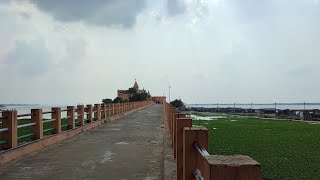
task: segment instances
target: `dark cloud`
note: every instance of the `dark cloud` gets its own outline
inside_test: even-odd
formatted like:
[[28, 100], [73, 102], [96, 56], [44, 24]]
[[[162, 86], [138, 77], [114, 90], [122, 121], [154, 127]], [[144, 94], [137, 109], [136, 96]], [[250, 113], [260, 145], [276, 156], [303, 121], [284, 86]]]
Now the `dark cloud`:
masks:
[[0, 3], [1, 4], [5, 4], [11, 1], [9, 0], [1, 0]]
[[181, 14], [185, 12], [186, 8], [186, 7], [185, 3], [181, 0], [168, 0], [167, 5], [168, 12], [169, 16], [173, 16]]
[[39, 9], [53, 15], [53, 17], [60, 21], [72, 22], [75, 21], [83, 21], [87, 23], [96, 25], [101, 26], [119, 26], [128, 28], [134, 26], [136, 19], [136, 17], [140, 11], [144, 8], [145, 4], [145, 0], [81, 0], [31, 0], [32, 3], [36, 4]]
[[14, 69], [19, 73], [25, 75], [38, 75], [42, 74], [46, 72], [50, 69], [51, 64], [49, 51], [48, 50], [45, 46], [43, 42], [39, 40], [40, 41], [25, 42], [27, 41], [20, 41], [16, 42], [16, 46], [8, 55], [6, 59], [7, 64]]
[[86, 52], [87, 42], [81, 39], [70, 40], [62, 42], [66, 52], [66, 56], [58, 61], [55, 59], [55, 55], [51, 52], [49, 50], [42, 39], [38, 39], [31, 41], [17, 41], [15, 44], [15, 48], [10, 51], [6, 56], [5, 60], [5, 64], [11, 69], [16, 71], [16, 73], [28, 76], [38, 76], [50, 72], [58, 70], [70, 71], [74, 67], [86, 56]]

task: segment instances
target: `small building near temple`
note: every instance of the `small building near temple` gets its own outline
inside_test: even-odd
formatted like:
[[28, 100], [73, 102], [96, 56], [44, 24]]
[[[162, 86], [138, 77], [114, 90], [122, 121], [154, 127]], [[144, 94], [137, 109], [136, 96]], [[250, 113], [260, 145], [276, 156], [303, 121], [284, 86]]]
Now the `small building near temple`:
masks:
[[162, 103], [166, 101], [166, 97], [164, 96], [153, 96], [152, 99], [155, 103], [160, 104], [164, 104]]

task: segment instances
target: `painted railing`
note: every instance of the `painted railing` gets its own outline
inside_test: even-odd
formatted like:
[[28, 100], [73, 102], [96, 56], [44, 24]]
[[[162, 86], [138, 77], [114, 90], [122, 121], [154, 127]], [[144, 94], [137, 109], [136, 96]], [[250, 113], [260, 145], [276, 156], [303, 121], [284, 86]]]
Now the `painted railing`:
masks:
[[[42, 109], [31, 109], [31, 112], [27, 114], [18, 114], [16, 110], [6, 110], [1, 112], [2, 116], [0, 118], [0, 131], [1, 135], [0, 142], [2, 149], [8, 149], [15, 148], [23, 143], [42, 139], [47, 135], [54, 135], [69, 130], [76, 129], [97, 121], [109, 122], [110, 118], [123, 115], [125, 113], [148, 105], [154, 103], [151, 101], [142, 101], [140, 102], [117, 103], [107, 104], [98, 104], [90, 105], [67, 106], [65, 110], [60, 107], [52, 107], [50, 111], [43, 112]], [[51, 118], [43, 118], [45, 114], [47, 116], [51, 114]], [[63, 112], [67, 116], [62, 117]]]
[[205, 180], [261, 180], [261, 166], [258, 162], [247, 156], [241, 155], [224, 156], [220, 155], [211, 155], [207, 152], [208, 148], [208, 130], [205, 128], [192, 128], [192, 119], [187, 115], [180, 112], [168, 103], [164, 102], [164, 112], [169, 130], [173, 149], [173, 154], [176, 161], [176, 180], [191, 180], [195, 179], [200, 180], [204, 179]]

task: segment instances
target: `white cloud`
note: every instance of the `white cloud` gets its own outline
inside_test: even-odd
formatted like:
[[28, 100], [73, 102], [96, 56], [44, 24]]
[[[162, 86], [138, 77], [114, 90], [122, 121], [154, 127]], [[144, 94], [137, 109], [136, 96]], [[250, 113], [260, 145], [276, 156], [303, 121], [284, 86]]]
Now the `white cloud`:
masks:
[[[320, 26], [316, 10], [304, 3], [296, 1], [284, 10], [283, 4], [269, 1], [253, 10], [251, 4], [247, 1], [240, 4], [232, 0], [217, 1], [191, 0], [176, 0], [184, 4], [178, 13], [170, 14], [167, 7], [168, 0], [161, 1], [148, 1], [145, 8], [137, 14], [136, 23], [130, 28], [114, 28], [92, 25], [79, 21], [60, 21], [27, 2], [0, 3], [0, 84], [9, 84], [1, 88], [0, 101], [7, 102], [36, 103], [95, 103], [106, 97], [113, 98], [118, 88], [128, 88], [135, 78], [154, 95], [168, 94], [168, 84], [172, 86], [172, 98], [181, 96], [186, 102], [209, 103], [218, 102], [243, 102], [254, 101], [261, 102], [286, 101], [320, 101], [319, 86], [315, 83], [320, 75], [319, 68]], [[302, 6], [304, 10], [296, 11], [296, 8]]]

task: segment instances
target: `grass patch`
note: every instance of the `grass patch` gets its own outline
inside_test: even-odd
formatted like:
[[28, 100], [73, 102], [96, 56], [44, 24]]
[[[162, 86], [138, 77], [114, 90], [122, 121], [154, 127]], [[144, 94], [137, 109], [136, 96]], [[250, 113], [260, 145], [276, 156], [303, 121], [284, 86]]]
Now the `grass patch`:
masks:
[[[34, 140], [33, 132], [31, 129], [31, 127], [24, 127], [18, 129], [18, 143], [31, 141]], [[54, 133], [54, 132], [52, 129], [52, 122], [45, 122], [47, 123], [43, 123], [44, 133], [44, 135], [50, 135]], [[66, 118], [62, 118], [61, 121], [62, 128], [60, 129], [63, 131], [68, 130], [68, 126], [63, 126], [68, 124]], [[21, 125], [31, 123], [31, 120], [29, 119], [21, 119], [23, 120], [18, 120], [18, 125]], [[2, 140], [2, 135], [0, 132], [0, 140]], [[2, 128], [2, 124], [0, 124], [0, 128]], [[0, 146], [0, 149], [2, 149], [2, 146]]]
[[230, 117], [229, 118], [210, 121], [193, 121], [193, 124], [199, 126], [207, 127], [209, 131], [209, 150], [210, 154], [232, 155], [237, 154], [247, 155], [258, 161], [262, 166], [263, 177], [271, 179], [320, 179], [320, 172], [318, 168], [320, 165], [320, 124], [310, 124], [302, 122], [293, 122], [281, 120], [268, 120], [249, 117], [244, 118]]

